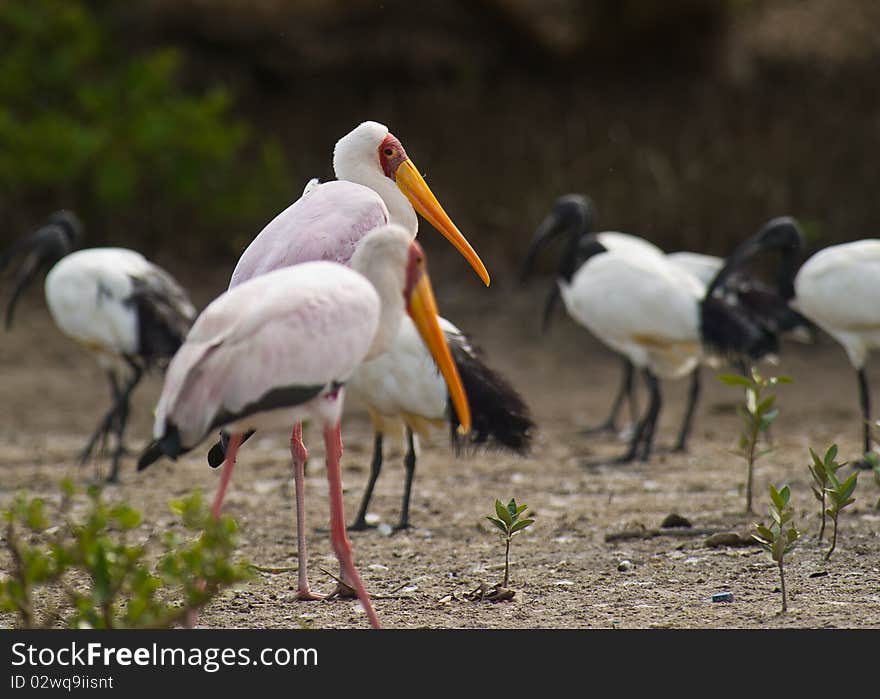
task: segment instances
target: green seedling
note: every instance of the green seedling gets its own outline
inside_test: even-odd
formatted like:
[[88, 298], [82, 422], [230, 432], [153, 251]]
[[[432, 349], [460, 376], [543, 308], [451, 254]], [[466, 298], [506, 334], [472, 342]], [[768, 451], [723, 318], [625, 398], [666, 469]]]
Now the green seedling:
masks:
[[519, 518], [527, 508], [527, 505], [517, 505], [515, 499], [511, 499], [506, 506], [496, 498], [495, 505], [496, 516], [487, 516], [488, 520], [492, 522], [502, 533], [502, 539], [505, 543], [505, 558], [504, 577], [500, 587], [507, 589], [509, 581], [509, 555], [511, 539], [532, 524], [536, 520], [529, 518], [523, 519]]
[[811, 447], [809, 451], [813, 461], [809, 466], [810, 471], [814, 482], [812, 488], [814, 496], [820, 503], [821, 521], [821, 525], [817, 540], [821, 544], [825, 532], [827, 516], [826, 507], [827, 493], [826, 489], [829, 482], [828, 475], [828, 471], [834, 468], [835, 460], [838, 450], [836, 444], [832, 444], [826, 452], [823, 458], [820, 458]]
[[841, 482], [836, 473], [847, 463], [845, 462], [838, 463], [832, 458], [830, 463], [825, 464], [826, 473], [828, 482], [824, 490], [828, 504], [825, 512], [831, 517], [833, 524], [831, 545], [825, 556], [825, 561], [829, 560], [836, 546], [838, 531], [838, 520], [840, 512], [855, 501], [852, 496], [857, 484], [858, 471], [854, 472], [847, 478]]
[[745, 405], [738, 406], [737, 411], [742, 421], [742, 430], [739, 437], [737, 454], [741, 455], [747, 463], [746, 502], [746, 512], [753, 512], [752, 503], [754, 464], [761, 457], [771, 451], [769, 447], [762, 449], [758, 448], [760, 436], [766, 434], [780, 411], [774, 406], [776, 396], [766, 392], [778, 384], [790, 383], [792, 379], [786, 376], [774, 377], [763, 377], [756, 368], [752, 368], [750, 377], [728, 374], [719, 376], [719, 380], [730, 386], [739, 386], [745, 388]]
[[793, 547], [799, 536], [799, 532], [792, 523], [793, 515], [793, 509], [788, 506], [790, 497], [789, 487], [785, 486], [778, 491], [772, 484], [769, 489], [770, 495], [770, 503], [769, 512], [772, 522], [767, 526], [755, 523], [757, 532], [751, 535], [761, 546], [769, 556], [777, 565], [780, 575], [782, 598], [782, 612], [787, 612], [787, 596], [784, 572], [784, 557]]
[[140, 527], [143, 515], [126, 503], [106, 504], [97, 486], [88, 488], [86, 503], [70, 482], [65, 482], [60, 504], [51, 515], [45, 500], [19, 495], [4, 516], [6, 545], [12, 560], [9, 576], [0, 579], [0, 611], [16, 613], [20, 628], [66, 627], [71, 628], [169, 628], [183, 624], [216, 596], [221, 589], [249, 578], [248, 565], [232, 561], [236, 543], [236, 523], [230, 518], [213, 519], [198, 493], [170, 504], [180, 522], [160, 535], [161, 555], [150, 555], [149, 539]]

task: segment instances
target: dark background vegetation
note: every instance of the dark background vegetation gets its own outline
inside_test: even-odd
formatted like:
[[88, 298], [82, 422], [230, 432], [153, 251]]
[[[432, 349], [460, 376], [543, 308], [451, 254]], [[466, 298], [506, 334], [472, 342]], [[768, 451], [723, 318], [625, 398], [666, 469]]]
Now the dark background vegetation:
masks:
[[[533, 229], [559, 193], [588, 192], [597, 203], [600, 227], [642, 234], [670, 250], [683, 248], [722, 254], [772, 216], [791, 213], [807, 224], [811, 247], [877, 235], [880, 176], [880, 4], [869, 0], [667, 0], [452, 0], [445, 2], [342, 0], [4, 0], [0, 10], [0, 243], [30, 232], [51, 210], [74, 208], [87, 223], [88, 243], [132, 246], [171, 266], [205, 260], [229, 268], [248, 241], [314, 177], [332, 178], [331, 151], [336, 140], [365, 118], [383, 121], [400, 138], [444, 205], [496, 274], [516, 266]], [[441, 261], [453, 254], [436, 236], [421, 236]]]

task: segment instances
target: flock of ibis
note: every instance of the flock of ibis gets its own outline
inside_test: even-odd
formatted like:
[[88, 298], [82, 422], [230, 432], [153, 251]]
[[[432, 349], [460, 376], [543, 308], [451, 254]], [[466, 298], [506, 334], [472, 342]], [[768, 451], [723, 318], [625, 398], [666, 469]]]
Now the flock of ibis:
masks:
[[[83, 236], [80, 220], [70, 211], [55, 212], [37, 231], [0, 254], [0, 271], [19, 265], [5, 320], [11, 326], [17, 301], [30, 282], [45, 269], [45, 301], [58, 328], [93, 354], [109, 379], [112, 401], [80, 456], [83, 462], [115, 438], [109, 481], [117, 481], [131, 394], [146, 371], [159, 366], [166, 374], [156, 410], [153, 438], [138, 459], [138, 471], [165, 457], [173, 459], [212, 440], [207, 462], [223, 469], [211, 512], [219, 516], [238, 454], [247, 452], [246, 441], [256, 430], [289, 429], [298, 527], [298, 599], [321, 599], [309, 586], [305, 522], [303, 421], [320, 426], [324, 437], [330, 508], [330, 538], [340, 566], [339, 592], [357, 595], [373, 628], [381, 625], [355, 565], [343, 511], [341, 421], [346, 393], [356, 394], [367, 407], [375, 432], [369, 480], [351, 529], [366, 529], [369, 503], [382, 466], [384, 436], [404, 424], [406, 481], [398, 528], [407, 528], [418, 437], [446, 425], [457, 450], [484, 446], [527, 454], [536, 427], [522, 398], [451, 321], [440, 316], [429, 279], [425, 254], [415, 239], [420, 215], [456, 248], [487, 287], [491, 278], [481, 259], [444, 210], [395, 136], [380, 124], [368, 120], [338, 141], [333, 154], [334, 182], [310, 181], [299, 199], [269, 222], [241, 255], [227, 288], [198, 315], [182, 285], [138, 253], [124, 248], [80, 248]], [[880, 344], [880, 240], [863, 240], [825, 248], [802, 263], [803, 236], [792, 217], [771, 219], [723, 259], [694, 252], [665, 253], [651, 242], [625, 233], [593, 230], [594, 210], [588, 197], [571, 194], [560, 197], [536, 230], [521, 273], [524, 284], [549, 242], [561, 238], [556, 279], [543, 310], [546, 326], [560, 297], [567, 313], [623, 359], [623, 379], [607, 420], [590, 430], [617, 430], [620, 411], [628, 400], [634, 424], [622, 462], [650, 459], [662, 403], [661, 380], [689, 377], [688, 405], [674, 449], [685, 450], [700, 391], [700, 366], [729, 363], [740, 370], [777, 351], [783, 333], [825, 331], [843, 346], [858, 376], [864, 431], [864, 455], [871, 452], [869, 391], [864, 366], [869, 351]], [[750, 261], [764, 253], [772, 258], [776, 276], [769, 284], [750, 271]], [[637, 416], [635, 371], [642, 373], [650, 396], [644, 414]]]

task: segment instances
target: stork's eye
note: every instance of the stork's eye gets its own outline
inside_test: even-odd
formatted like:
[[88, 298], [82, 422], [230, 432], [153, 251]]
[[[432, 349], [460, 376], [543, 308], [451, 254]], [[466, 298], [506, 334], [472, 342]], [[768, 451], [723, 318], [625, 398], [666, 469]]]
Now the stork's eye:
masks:
[[395, 150], [389, 147], [384, 149], [384, 155], [387, 157], [392, 157], [394, 154]]

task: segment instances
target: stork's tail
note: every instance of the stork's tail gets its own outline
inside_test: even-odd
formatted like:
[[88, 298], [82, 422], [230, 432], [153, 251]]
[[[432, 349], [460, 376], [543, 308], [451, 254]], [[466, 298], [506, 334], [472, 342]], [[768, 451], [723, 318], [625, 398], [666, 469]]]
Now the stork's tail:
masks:
[[472, 430], [463, 438], [458, 432], [459, 420], [450, 402], [449, 407], [452, 441], [456, 450], [483, 447], [507, 450], [522, 455], [528, 454], [535, 425], [531, 418], [529, 409], [521, 397], [508, 381], [483, 362], [478, 351], [471, 346], [464, 335], [447, 334], [448, 343], [467, 395], [472, 417]]
[[170, 424], [161, 438], [154, 440], [147, 445], [138, 460], [137, 467], [138, 472], [144, 470], [164, 456], [174, 459], [190, 450], [182, 446], [180, 434], [176, 426]]

